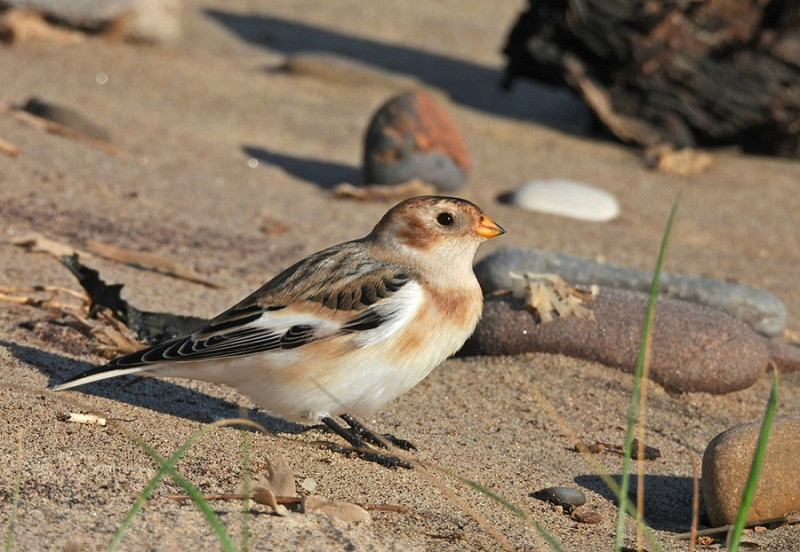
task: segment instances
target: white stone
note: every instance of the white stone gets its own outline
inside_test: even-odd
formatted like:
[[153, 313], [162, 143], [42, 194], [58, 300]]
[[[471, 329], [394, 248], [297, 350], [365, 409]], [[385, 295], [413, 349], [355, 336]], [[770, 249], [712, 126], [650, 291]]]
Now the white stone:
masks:
[[525, 183], [514, 193], [513, 203], [518, 206], [533, 211], [541, 212], [590, 221], [603, 222], [612, 220], [619, 215], [620, 208], [617, 199], [609, 193], [595, 187], [563, 179], [553, 180], [532, 180]]

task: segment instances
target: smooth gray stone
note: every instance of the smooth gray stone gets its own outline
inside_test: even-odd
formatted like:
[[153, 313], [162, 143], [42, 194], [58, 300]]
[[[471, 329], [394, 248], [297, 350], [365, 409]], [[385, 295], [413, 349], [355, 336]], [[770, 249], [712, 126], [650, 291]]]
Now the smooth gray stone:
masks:
[[[572, 256], [553, 251], [522, 248], [501, 248], [481, 260], [475, 267], [475, 272], [485, 293], [512, 287], [509, 272], [556, 273], [573, 285], [596, 285], [647, 292], [651, 286], [652, 272], [597, 262], [587, 258]], [[739, 284], [708, 278], [663, 272], [660, 281], [660, 290], [663, 295], [712, 307], [744, 322], [760, 333], [769, 336], [780, 335], [786, 327], [788, 314], [785, 305], [774, 295], [766, 291]]]
[[567, 487], [548, 487], [531, 493], [532, 497], [558, 505], [575, 508], [586, 504], [586, 495], [580, 490]]

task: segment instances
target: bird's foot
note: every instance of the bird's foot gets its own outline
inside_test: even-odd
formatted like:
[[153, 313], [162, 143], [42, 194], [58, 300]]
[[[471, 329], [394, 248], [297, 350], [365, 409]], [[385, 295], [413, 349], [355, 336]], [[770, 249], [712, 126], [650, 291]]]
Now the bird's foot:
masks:
[[342, 419], [346, 421], [349, 426], [351, 431], [360, 437], [365, 441], [372, 444], [387, 449], [386, 442], [396, 447], [407, 451], [414, 450], [418, 450], [416, 446], [411, 442], [407, 440], [399, 438], [392, 434], [384, 434], [378, 435], [351, 416], [347, 414], [342, 414]]
[[326, 446], [331, 450], [342, 453], [356, 452], [362, 459], [390, 467], [414, 468], [411, 463], [391, 455], [374, 451], [370, 444], [386, 448], [386, 441], [404, 450], [416, 450], [415, 446], [408, 441], [391, 436], [378, 436], [351, 416], [345, 414], [341, 416], [350, 427], [346, 429], [330, 417], [322, 418], [324, 425], [349, 443], [354, 448], [339, 447], [331, 443]]

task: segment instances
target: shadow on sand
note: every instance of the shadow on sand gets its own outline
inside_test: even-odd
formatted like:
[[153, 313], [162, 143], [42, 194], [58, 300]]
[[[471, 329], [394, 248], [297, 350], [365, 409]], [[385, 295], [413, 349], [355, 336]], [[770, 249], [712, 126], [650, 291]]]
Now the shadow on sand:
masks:
[[[240, 405], [226, 400], [210, 396], [163, 379], [131, 376], [121, 376], [91, 383], [75, 389], [80, 392], [111, 399], [133, 405], [147, 408], [168, 415], [180, 417], [201, 423], [207, 423], [220, 419], [241, 417]], [[36, 368], [49, 378], [49, 385], [55, 385], [76, 374], [94, 367], [93, 364], [17, 343], [0, 341], [0, 346], [7, 347], [17, 359]], [[249, 419], [264, 426], [268, 431], [276, 433], [301, 433], [308, 427], [271, 416], [257, 409], [251, 408], [246, 412]]]

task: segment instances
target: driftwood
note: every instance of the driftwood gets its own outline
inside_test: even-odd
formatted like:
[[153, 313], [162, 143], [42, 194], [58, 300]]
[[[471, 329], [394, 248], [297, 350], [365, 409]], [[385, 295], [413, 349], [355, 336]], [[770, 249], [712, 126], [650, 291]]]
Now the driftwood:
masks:
[[620, 139], [646, 147], [667, 143], [680, 147], [739, 145], [746, 151], [800, 158], [800, 0], [530, 0], [529, 9], [520, 15], [507, 40], [504, 52], [508, 59], [503, 85], [508, 88], [518, 76], [557, 86], [567, 86], [584, 98], [602, 125]]

